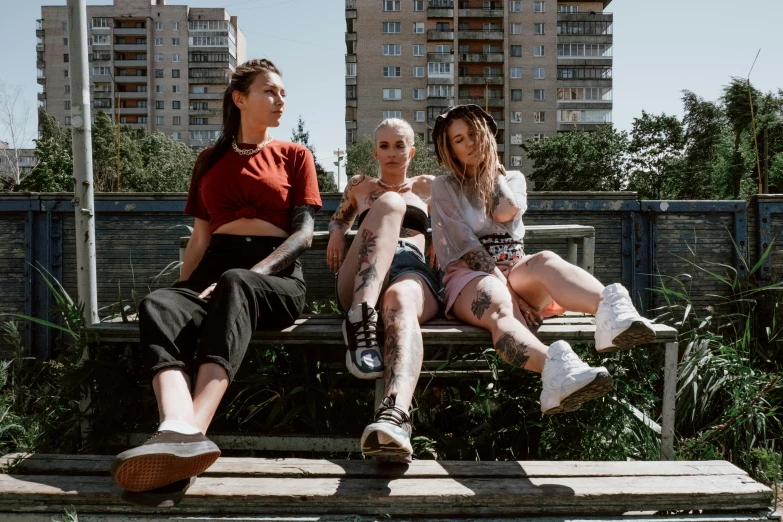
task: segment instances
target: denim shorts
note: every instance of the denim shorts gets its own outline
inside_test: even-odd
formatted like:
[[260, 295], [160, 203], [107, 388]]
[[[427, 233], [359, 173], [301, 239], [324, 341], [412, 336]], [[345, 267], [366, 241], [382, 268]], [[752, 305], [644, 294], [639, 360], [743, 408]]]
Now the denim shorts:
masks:
[[[441, 285], [442, 273], [438, 270], [432, 269], [428, 266], [424, 255], [416, 245], [401, 239], [398, 243], [389, 271], [386, 287], [382, 290], [380, 302], [382, 301], [382, 297], [383, 291], [395, 281], [405, 274], [414, 274], [419, 275], [431, 291], [441, 307], [444, 303], [442, 283]], [[335, 296], [338, 296], [337, 287], [337, 277], [335, 277]], [[343, 309], [338, 298], [337, 305], [340, 310], [345, 313]]]

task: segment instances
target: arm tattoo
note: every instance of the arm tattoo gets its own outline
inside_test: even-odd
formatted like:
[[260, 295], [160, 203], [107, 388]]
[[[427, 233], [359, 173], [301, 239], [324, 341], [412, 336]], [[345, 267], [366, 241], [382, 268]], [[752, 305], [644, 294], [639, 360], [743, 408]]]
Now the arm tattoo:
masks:
[[488, 273], [492, 273], [496, 265], [491, 255], [482, 247], [479, 247], [466, 253], [462, 258], [472, 270], [484, 272]]
[[[369, 287], [369, 283], [378, 279], [376, 266], [377, 258], [371, 261], [369, 256], [373, 253], [377, 238], [372, 230], [364, 229], [362, 233], [361, 241], [359, 249], [357, 265], [357, 276], [361, 277], [362, 281], [355, 291], [356, 293], [363, 288]], [[370, 265], [362, 271], [363, 264]]]
[[330, 222], [328, 230], [331, 232], [334, 230], [340, 229], [344, 231], [348, 229], [356, 216], [357, 210], [351, 200], [351, 191], [353, 187], [359, 184], [362, 180], [354, 181], [353, 178], [344, 191], [339, 205], [337, 210], [333, 215]]
[[494, 214], [496, 210], [500, 210], [505, 214], [510, 214], [509, 209], [518, 209], [518, 206], [515, 195], [511, 188], [510, 188], [504, 175], [499, 175], [496, 180], [494, 186], [493, 193], [492, 214]]
[[505, 332], [498, 340], [495, 346], [496, 351], [504, 361], [519, 368], [524, 368], [529, 358], [527, 354], [527, 348], [524, 344], [516, 342], [514, 338], [515, 332]]
[[314, 228], [314, 206], [304, 205], [294, 208], [292, 220], [292, 233], [285, 241], [268, 256], [251, 268], [254, 272], [265, 275], [270, 275], [280, 272], [295, 262], [300, 255], [311, 246]]
[[480, 320], [491, 305], [491, 283], [485, 282], [480, 282], [477, 286], [477, 296], [471, 305], [471, 311], [476, 318]]

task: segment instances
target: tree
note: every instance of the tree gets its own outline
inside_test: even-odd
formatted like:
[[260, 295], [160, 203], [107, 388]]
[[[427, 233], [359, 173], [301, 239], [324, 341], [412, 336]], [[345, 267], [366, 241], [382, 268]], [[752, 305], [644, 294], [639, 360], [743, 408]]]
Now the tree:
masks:
[[530, 179], [536, 182], [536, 190], [599, 191], [614, 191], [623, 189], [626, 183], [626, 170], [628, 139], [626, 131], [619, 132], [610, 125], [604, 125], [594, 132], [583, 132], [579, 131], [563, 133], [537, 141], [530, 140], [522, 146], [534, 164]]
[[[732, 159], [731, 175], [733, 183], [733, 198], [739, 198], [740, 196], [743, 178], [750, 175], [742, 157], [741, 148], [743, 135], [751, 134], [749, 139], [753, 140], [752, 127], [752, 114], [759, 115], [759, 101], [762, 94], [750, 86], [747, 80], [741, 78], [733, 77], [728, 85], [724, 87], [721, 99], [724, 106], [725, 114], [734, 135], [734, 155]], [[751, 111], [751, 103], [749, 88], [752, 92], [753, 104], [753, 111]], [[759, 179], [757, 174], [754, 178]]]
[[22, 179], [22, 169], [20, 165], [21, 149], [31, 142], [34, 136], [28, 129], [31, 111], [29, 104], [19, 102], [23, 91], [21, 85], [11, 90], [6, 84], [0, 80], [0, 141], [8, 143], [8, 148], [0, 148], [0, 162], [5, 163], [12, 177], [10, 186], [19, 185]]
[[[296, 127], [292, 131], [292, 142], [301, 144], [309, 149], [313, 156], [314, 160], [316, 156], [315, 149], [309, 142], [309, 131], [305, 131], [305, 122], [300, 114]], [[327, 172], [316, 160], [315, 164], [318, 180], [318, 184], [320, 192], [338, 192], [337, 185], [331, 174]]]
[[684, 168], [683, 155], [685, 143], [685, 136], [682, 124], [676, 117], [664, 115], [651, 115], [642, 110], [642, 117], [634, 119], [631, 134], [631, 139], [628, 150], [630, 167], [629, 184], [630, 188], [638, 192], [641, 199], [663, 199], [680, 198], [682, 193], [692, 182]]
[[[379, 174], [378, 163], [374, 156], [375, 140], [373, 136], [366, 136], [347, 149], [347, 176], [364, 175], [377, 178]], [[423, 175], [431, 175], [436, 176], [442, 173], [443, 169], [439, 166], [436, 157], [429, 152], [427, 143], [416, 134], [414, 140], [415, 153], [407, 172], [408, 178]]]
[[35, 141], [35, 153], [38, 160], [38, 164], [31, 174], [26, 177], [13, 189], [17, 191], [48, 192], [73, 192], [74, 188], [72, 147], [70, 131], [61, 126], [54, 117], [50, 116], [44, 109], [39, 109], [39, 139]]

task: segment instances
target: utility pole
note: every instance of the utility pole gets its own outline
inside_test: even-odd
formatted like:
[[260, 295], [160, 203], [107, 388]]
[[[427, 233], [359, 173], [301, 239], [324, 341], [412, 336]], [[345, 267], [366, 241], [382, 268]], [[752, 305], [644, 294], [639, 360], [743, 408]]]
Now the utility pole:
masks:
[[[339, 185], [340, 179], [340, 173], [341, 163], [344, 157], [345, 151], [339, 149], [333, 152], [337, 157], [337, 161], [333, 163], [337, 166], [337, 178], [336, 183], [339, 191], [341, 186]], [[347, 185], [347, 179], [346, 182]]]
[[768, 127], [765, 126], [763, 133], [764, 147], [763, 166], [763, 179], [762, 177], [764, 193], [767, 194], [769, 193], [769, 142]]
[[87, 324], [98, 323], [94, 201], [91, 129], [88, 59], [87, 54], [87, 23], [86, 0], [67, 0], [71, 89], [73, 166], [75, 182], [73, 203], [75, 212], [78, 299], [84, 306], [84, 313]]

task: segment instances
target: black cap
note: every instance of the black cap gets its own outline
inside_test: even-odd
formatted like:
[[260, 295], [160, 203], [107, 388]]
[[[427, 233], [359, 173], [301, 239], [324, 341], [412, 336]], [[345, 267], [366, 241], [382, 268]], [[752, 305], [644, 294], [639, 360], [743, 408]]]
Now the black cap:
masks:
[[443, 163], [438, 146], [438, 141], [440, 134], [444, 132], [448, 122], [455, 118], [471, 114], [479, 115], [485, 119], [493, 135], [497, 134], [498, 127], [493, 118], [483, 109], [479, 105], [471, 104], [464, 105], [456, 105], [449, 108], [437, 117], [435, 121], [432, 133], [432, 139], [435, 146], [435, 151], [438, 159], [441, 164]]

